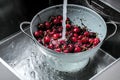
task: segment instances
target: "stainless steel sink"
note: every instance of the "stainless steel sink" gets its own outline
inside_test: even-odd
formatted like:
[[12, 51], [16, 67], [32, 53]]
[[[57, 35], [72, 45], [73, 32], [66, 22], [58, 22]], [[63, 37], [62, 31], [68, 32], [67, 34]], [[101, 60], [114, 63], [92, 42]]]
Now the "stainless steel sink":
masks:
[[[7, 18], [5, 19], [4, 17], [4, 21], [3, 25], [1, 24], [0, 30], [1, 34], [0, 35], [0, 39], [1, 39], [6, 36], [12, 32], [16, 32], [17, 33], [13, 34], [10, 36], [0, 41], [0, 57], [9, 65], [20, 75], [27, 80], [81, 80], [87, 80], [94, 76], [94, 75], [98, 73], [113, 62], [118, 58], [120, 57], [119, 50], [120, 52], [120, 30], [120, 26], [119, 24], [117, 25], [118, 27], [117, 33], [112, 37], [104, 41], [103, 45], [101, 47], [98, 51], [96, 56], [92, 59], [91, 59], [89, 63], [84, 69], [79, 71], [79, 72], [74, 73], [70, 73], [62, 72], [55, 70], [48, 65], [45, 60], [45, 56], [41, 54], [41, 53], [37, 48], [31, 39], [30, 39], [20, 31], [17, 30], [19, 30], [19, 24], [21, 21], [28, 20], [30, 21], [35, 14], [42, 9], [49, 6], [48, 0], [43, 0], [45, 1], [44, 2], [40, 1], [40, 3], [47, 3], [47, 4], [43, 6], [38, 2], [30, 1], [30, 3], [29, 3], [25, 0], [19, 0], [17, 3], [20, 1], [20, 7], [17, 7], [17, 9], [15, 9], [19, 11], [15, 11], [15, 17], [12, 13], [12, 15], [9, 19]], [[108, 29], [108, 33], [107, 36], [111, 34], [114, 30], [114, 28], [112, 24], [111, 25], [107, 25]], [[28, 27], [25, 31], [29, 33], [29, 28]], [[73, 0], [71, 0], [72, 3]], [[1, 20], [0, 23], [2, 23]], [[7, 31], [4, 30], [8, 29], [7, 30]], [[13, 9], [14, 11], [14, 6]], [[9, 22], [11, 23], [6, 23]], [[80, 0], [76, 0], [78, 1]], [[32, 8], [31, 6], [32, 4]], [[6, 14], [5, 16], [7, 16]], [[18, 17], [19, 15], [19, 19]], [[19, 31], [17, 32], [15, 31]], [[49, 0], [50, 1], [52, 0]], [[56, 0], [53, 0], [54, 1]], [[14, 17], [16, 18], [13, 18]], [[16, 28], [18, 29], [15, 29]], [[4, 34], [6, 35], [3, 35]]]
[[[20, 75], [25, 79], [28, 80], [69, 80], [77, 80], [81, 79], [83, 80], [87, 80], [94, 76], [94, 75], [98, 73], [107, 66], [109, 65], [117, 59], [115, 58], [108, 53], [107, 52], [106, 53], [107, 49], [103, 47], [97, 51], [97, 52], [96, 56], [92, 59], [91, 59], [89, 63], [84, 69], [79, 71], [75, 73], [71, 73], [61, 72], [56, 70], [52, 68], [47, 64], [45, 60], [45, 56], [41, 54], [41, 53], [37, 48], [32, 40], [27, 37], [26, 35], [21, 32], [17, 32], [17, 33], [12, 35], [5, 39], [0, 42], [0, 57], [8, 64]], [[27, 32], [29, 33], [29, 28], [27, 28], [26, 31]], [[106, 42], [105, 41], [103, 45], [105, 45]], [[107, 41], [109, 41], [108, 39]], [[105, 49], [106, 51], [104, 51]]]
[[[120, 56], [120, 26], [118, 23], [117, 27], [118, 25], [117, 29], [118, 27], [116, 34], [112, 37], [105, 41], [104, 42], [101, 48], [107, 52], [111, 55], [115, 57], [115, 58], [119, 58]], [[114, 29], [113, 25], [108, 25], [108, 35], [112, 33], [114, 30]]]

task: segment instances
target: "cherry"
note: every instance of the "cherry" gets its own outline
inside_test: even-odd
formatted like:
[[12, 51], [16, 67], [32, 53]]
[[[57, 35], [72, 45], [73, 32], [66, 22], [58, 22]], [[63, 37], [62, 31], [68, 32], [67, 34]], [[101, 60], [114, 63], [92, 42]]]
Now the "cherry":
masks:
[[89, 42], [91, 45], [94, 41], [94, 39], [93, 38], [89, 38]]
[[39, 35], [43, 35], [43, 31], [41, 30], [37, 31], [39, 32]]
[[74, 48], [73, 44], [69, 44], [68, 47], [69, 51], [72, 52]]
[[100, 41], [100, 39], [99, 38], [95, 38], [93, 44], [96, 46]]
[[60, 39], [62, 36], [62, 32], [63, 28], [62, 25], [63, 17], [60, 15], [56, 16], [51, 16], [49, 21], [45, 21], [44, 23], [39, 23], [37, 28], [39, 30], [36, 30], [33, 34], [35, 38], [36, 38], [38, 42], [44, 46], [57, 52], [72, 53], [85, 51], [94, 47], [100, 43], [100, 39], [97, 37], [97, 33], [95, 32], [91, 32], [86, 28], [88, 27], [84, 27], [82, 28], [76, 25], [71, 24], [71, 22], [69, 18], [66, 19], [66, 40], [60, 40]]
[[58, 21], [60, 22], [61, 25], [63, 21], [63, 20]]
[[61, 25], [58, 29], [58, 32], [62, 32], [63, 28]]
[[73, 42], [77, 42], [77, 38], [76, 37], [72, 37], [71, 40]]
[[35, 37], [39, 37], [40, 35], [39, 31], [35, 31], [34, 34]]
[[61, 48], [56, 48], [55, 51], [57, 52], [61, 52], [62, 51]]
[[78, 43], [77, 43], [73, 45], [75, 46], [73, 47], [80, 47]]
[[49, 34], [52, 36], [55, 32], [53, 31], [52, 30]]
[[74, 33], [73, 36], [77, 38], [78, 36], [78, 34]]
[[49, 49], [53, 49], [54, 47], [54, 45], [50, 43], [48, 46]]
[[80, 28], [76, 27], [74, 27], [73, 32], [77, 33], [80, 32]]
[[71, 25], [70, 24], [66, 24], [66, 28], [68, 31], [71, 27]]
[[60, 45], [59, 44], [55, 44], [54, 46], [55, 48], [59, 48]]
[[85, 34], [83, 35], [88, 37], [89, 36], [89, 32], [87, 31], [86, 31], [83, 33]]
[[46, 31], [48, 35], [49, 33], [50, 35], [50, 30], [49, 29]]
[[59, 44], [58, 41], [59, 40], [53, 40], [50, 42], [54, 45]]
[[47, 29], [50, 28], [51, 24], [50, 26], [50, 22], [47, 21], [46, 20], [45, 25]]
[[66, 49], [63, 51], [65, 54], [70, 52], [69, 51], [68, 49], [67, 49]]
[[59, 38], [63, 37], [62, 36], [62, 33], [59, 33]]
[[67, 17], [66, 21], [70, 21], [71, 20]]
[[40, 38], [38, 38], [37, 41], [42, 44], [43, 44], [42, 39]]
[[53, 39], [58, 39], [60, 37], [58, 33], [54, 34], [53, 35]]
[[63, 51], [64, 50], [68, 47], [67, 46], [65, 43], [62, 47]]
[[62, 20], [64, 18], [60, 15], [59, 15], [56, 17], [60, 20]]
[[55, 24], [58, 24], [59, 22], [59, 20], [57, 18], [53, 20], [54, 25]]
[[47, 36], [45, 37], [44, 38], [44, 43], [49, 43], [50, 42], [50, 38], [51, 37]]
[[83, 35], [79, 35], [78, 38], [78, 40], [81, 40], [83, 37]]
[[82, 41], [80, 40], [78, 40], [77, 43], [78, 44], [81, 46], [82, 45]]
[[53, 28], [52, 32], [55, 33], [57, 33], [57, 29]]
[[82, 43], [87, 43], [88, 42], [88, 38], [86, 37], [84, 37], [81, 39]]
[[70, 32], [68, 31], [66, 31], [66, 36], [70, 35]]
[[87, 44], [83, 44], [81, 47], [83, 51], [87, 50], [88, 45]]
[[65, 44], [67, 42], [65, 40], [61, 40], [59, 41], [61, 45]]
[[79, 47], [75, 47], [74, 52], [81, 52], [82, 49]]

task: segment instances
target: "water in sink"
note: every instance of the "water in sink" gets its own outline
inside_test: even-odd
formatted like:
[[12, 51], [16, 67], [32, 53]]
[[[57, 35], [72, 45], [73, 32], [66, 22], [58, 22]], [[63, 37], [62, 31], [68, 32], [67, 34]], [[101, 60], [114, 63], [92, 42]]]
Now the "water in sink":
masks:
[[53, 69], [49, 67], [45, 61], [45, 56], [41, 54], [36, 51], [33, 51], [30, 56], [29, 56], [23, 60], [19, 62], [15, 67], [14, 65], [14, 69], [22, 76], [25, 77], [26, 80], [57, 80], [55, 79], [60, 80], [64, 80], [58, 76], [55, 75], [58, 75], [58, 72]]

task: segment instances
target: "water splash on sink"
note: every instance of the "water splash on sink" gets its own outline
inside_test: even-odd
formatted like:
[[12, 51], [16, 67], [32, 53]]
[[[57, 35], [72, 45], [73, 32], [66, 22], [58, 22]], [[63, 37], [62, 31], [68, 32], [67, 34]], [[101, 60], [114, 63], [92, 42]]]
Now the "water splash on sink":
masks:
[[42, 54], [38, 52], [40, 51], [37, 52], [36, 50], [32, 50], [31, 54], [26, 58], [21, 61], [17, 64], [16, 63], [16, 67], [15, 65], [14, 68], [18, 73], [19, 74], [24, 78], [27, 80], [57, 80], [55, 79], [60, 80], [64, 80], [58, 76], [56, 76], [60, 73], [59, 72], [55, 70], [48, 65], [45, 60], [45, 56]]

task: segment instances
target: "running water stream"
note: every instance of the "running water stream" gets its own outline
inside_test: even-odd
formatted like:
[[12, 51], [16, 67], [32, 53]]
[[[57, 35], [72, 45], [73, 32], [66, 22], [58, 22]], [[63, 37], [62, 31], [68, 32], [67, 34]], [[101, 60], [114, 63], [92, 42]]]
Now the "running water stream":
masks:
[[66, 24], [67, 12], [67, 0], [64, 0], [63, 3], [63, 20], [62, 24], [63, 28], [62, 35], [62, 40], [65, 40], [66, 39], [65, 35], [66, 31]]

